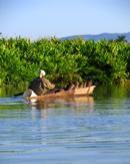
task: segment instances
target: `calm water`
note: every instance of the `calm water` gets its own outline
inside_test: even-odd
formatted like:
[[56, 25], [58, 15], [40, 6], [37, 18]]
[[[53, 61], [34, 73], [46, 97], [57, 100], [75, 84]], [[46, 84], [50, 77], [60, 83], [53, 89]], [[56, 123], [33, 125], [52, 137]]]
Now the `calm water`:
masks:
[[102, 88], [95, 91], [94, 97], [82, 97], [73, 99], [63, 100], [58, 99], [44, 102], [30, 103], [25, 101], [20, 97], [0, 97], [0, 164], [32, 163], [68, 164], [130, 164], [130, 87], [126, 87], [124, 88], [118, 88], [110, 89]]

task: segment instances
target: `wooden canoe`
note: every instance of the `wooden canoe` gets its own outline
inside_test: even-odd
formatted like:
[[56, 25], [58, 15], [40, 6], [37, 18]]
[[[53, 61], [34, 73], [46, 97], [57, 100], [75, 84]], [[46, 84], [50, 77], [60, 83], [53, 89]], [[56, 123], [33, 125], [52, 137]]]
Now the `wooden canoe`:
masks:
[[96, 86], [94, 85], [90, 86], [84, 87], [80, 87], [68, 90], [61, 90], [56, 92], [44, 94], [45, 95], [37, 96], [32, 90], [30, 96], [27, 92], [29, 91], [27, 90], [24, 94], [24, 98], [26, 98], [28, 100], [36, 99], [38, 100], [42, 100], [52, 98], [62, 98], [72, 96], [70, 97], [75, 96], [86, 96], [84, 95], [88, 96], [92, 95], [94, 90]]

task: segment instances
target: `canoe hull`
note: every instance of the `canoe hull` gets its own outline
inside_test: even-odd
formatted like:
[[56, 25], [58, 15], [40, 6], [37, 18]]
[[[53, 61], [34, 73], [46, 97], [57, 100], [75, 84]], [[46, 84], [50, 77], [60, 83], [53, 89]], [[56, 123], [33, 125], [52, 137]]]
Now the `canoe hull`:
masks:
[[64, 91], [66, 90], [60, 90], [59, 92], [49, 93], [48, 93], [44, 95], [38, 96], [31, 90], [24, 91], [26, 92], [24, 94], [23, 97], [29, 100], [35, 99], [40, 100], [40, 99], [42, 100], [52, 98], [61, 98], [72, 96], [70, 97], [75, 96], [86, 96], [84, 95], [88, 96], [92, 95], [94, 90], [96, 86], [95, 85], [91, 85], [93, 86], [85, 87], [83, 89], [83, 87], [72, 89], [74, 90], [70, 90]]

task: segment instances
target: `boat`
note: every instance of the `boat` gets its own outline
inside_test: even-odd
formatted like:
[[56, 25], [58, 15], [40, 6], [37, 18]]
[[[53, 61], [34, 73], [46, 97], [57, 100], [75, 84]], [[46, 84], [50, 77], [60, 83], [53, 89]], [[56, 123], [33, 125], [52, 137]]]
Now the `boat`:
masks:
[[51, 92], [51, 91], [43, 95], [37, 96], [39, 95], [36, 95], [33, 91], [29, 89], [26, 91], [25, 92], [23, 96], [25, 98], [28, 100], [36, 99], [37, 100], [44, 100], [52, 98], [63, 98], [67, 97], [67, 98], [71, 97], [80, 96], [90, 96], [92, 95], [94, 90], [96, 86], [94, 85], [90, 85], [92, 86], [78, 87], [74, 87], [76, 86], [69, 88], [71, 89], [66, 90], [62, 89], [56, 90]]

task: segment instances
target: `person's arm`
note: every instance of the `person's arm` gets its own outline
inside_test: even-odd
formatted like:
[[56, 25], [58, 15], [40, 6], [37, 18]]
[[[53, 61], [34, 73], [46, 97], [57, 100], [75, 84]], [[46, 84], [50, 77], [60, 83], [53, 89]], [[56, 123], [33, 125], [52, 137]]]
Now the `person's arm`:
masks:
[[54, 89], [55, 87], [55, 85], [53, 84], [48, 80], [44, 78], [43, 81], [45, 87], [49, 89]]

